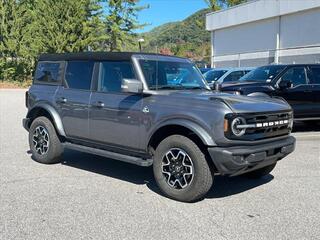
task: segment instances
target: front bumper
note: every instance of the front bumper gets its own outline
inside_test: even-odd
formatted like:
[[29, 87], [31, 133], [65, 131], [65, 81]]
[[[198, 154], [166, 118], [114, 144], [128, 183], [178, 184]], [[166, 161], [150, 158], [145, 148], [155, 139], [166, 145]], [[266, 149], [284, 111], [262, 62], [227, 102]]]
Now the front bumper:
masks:
[[22, 120], [22, 124], [24, 128], [28, 131], [29, 131], [29, 125], [30, 119], [29, 118], [25, 118]]
[[289, 154], [294, 151], [296, 139], [290, 135], [287, 139], [281, 140], [269, 143], [252, 146], [247, 146], [225, 147], [227, 148], [219, 147], [213, 147], [208, 149], [210, 156], [216, 167], [218, 172], [222, 175], [227, 175], [234, 176], [238, 175], [258, 169], [272, 164], [283, 158]]

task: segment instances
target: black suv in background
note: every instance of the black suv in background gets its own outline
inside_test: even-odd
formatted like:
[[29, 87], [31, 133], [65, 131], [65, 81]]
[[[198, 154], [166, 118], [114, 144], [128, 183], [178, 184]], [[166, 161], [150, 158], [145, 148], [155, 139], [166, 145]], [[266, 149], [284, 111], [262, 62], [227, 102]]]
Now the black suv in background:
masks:
[[263, 99], [212, 92], [202, 75], [194, 64], [188, 59], [154, 54], [130, 53], [75, 53], [71, 54], [42, 55], [39, 59], [33, 84], [30, 88], [26, 97], [28, 112], [22, 124], [29, 131], [29, 143], [33, 158], [38, 162], [48, 164], [60, 162], [64, 147], [135, 164], [141, 166], [153, 166], [155, 179], [162, 192], [174, 199], [188, 202], [197, 200], [205, 195], [212, 185], [215, 174], [234, 176], [244, 174], [253, 178], [261, 177], [271, 172], [279, 161], [295, 149], [295, 139], [290, 134], [292, 127], [292, 108], [282, 99]]
[[266, 95], [271, 96], [276, 96], [284, 98], [292, 107], [294, 111], [294, 116], [295, 120], [316, 120], [320, 119], [320, 64], [294, 64], [290, 65], [272, 65], [259, 67], [238, 80], [240, 81], [223, 84], [219, 87], [221, 91], [236, 94], [252, 96], [262, 96]]

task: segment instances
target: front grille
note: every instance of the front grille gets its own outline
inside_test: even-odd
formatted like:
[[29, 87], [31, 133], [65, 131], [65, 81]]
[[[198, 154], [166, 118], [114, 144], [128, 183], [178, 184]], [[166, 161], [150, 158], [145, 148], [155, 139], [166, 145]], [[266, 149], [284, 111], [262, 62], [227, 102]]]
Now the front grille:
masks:
[[234, 115], [230, 115], [225, 117], [229, 120], [229, 124], [235, 117], [241, 117], [245, 119], [247, 125], [249, 126], [241, 137], [238, 137], [232, 134], [232, 131], [228, 131], [226, 134], [226, 138], [241, 140], [258, 140], [275, 137], [286, 135], [288, 135], [291, 131], [293, 117], [292, 112], [282, 112], [278, 113], [248, 114]]

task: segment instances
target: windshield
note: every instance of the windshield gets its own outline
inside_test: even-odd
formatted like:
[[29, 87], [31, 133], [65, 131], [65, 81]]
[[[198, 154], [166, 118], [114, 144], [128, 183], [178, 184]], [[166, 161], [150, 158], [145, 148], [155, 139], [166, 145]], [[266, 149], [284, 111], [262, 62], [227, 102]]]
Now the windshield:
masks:
[[284, 66], [279, 66], [273, 65], [275, 66], [265, 66], [257, 68], [254, 70], [253, 70], [238, 80], [240, 81], [257, 81], [270, 82], [286, 67]]
[[225, 74], [228, 70], [213, 70], [206, 72], [204, 75], [205, 78], [208, 83], [212, 83], [212, 82], [216, 81]]
[[201, 74], [195, 65], [187, 62], [162, 61], [152, 60], [140, 60], [139, 62], [146, 81], [148, 85], [149, 89], [153, 90], [166, 89], [209, 89], [204, 80]]

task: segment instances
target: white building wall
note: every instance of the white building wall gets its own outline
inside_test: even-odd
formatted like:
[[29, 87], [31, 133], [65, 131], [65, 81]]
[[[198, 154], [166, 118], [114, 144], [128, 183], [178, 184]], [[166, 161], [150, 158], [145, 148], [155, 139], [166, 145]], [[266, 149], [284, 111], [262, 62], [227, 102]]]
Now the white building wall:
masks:
[[293, 14], [282, 16], [281, 19], [280, 48], [290, 48], [294, 47], [315, 45], [320, 44], [320, 9], [315, 9]]
[[277, 18], [274, 18], [250, 23], [227, 28], [225, 29], [220, 29], [215, 31], [215, 51], [216, 55], [222, 55], [242, 53], [268, 50], [276, 48], [276, 37], [278, 30], [279, 26]]
[[256, 66], [268, 64], [275, 62], [290, 63], [320, 63], [320, 0], [255, 0], [255, 1], [234, 7], [230, 9], [207, 15], [207, 30], [212, 31], [212, 65], [217, 67], [222, 66]]

